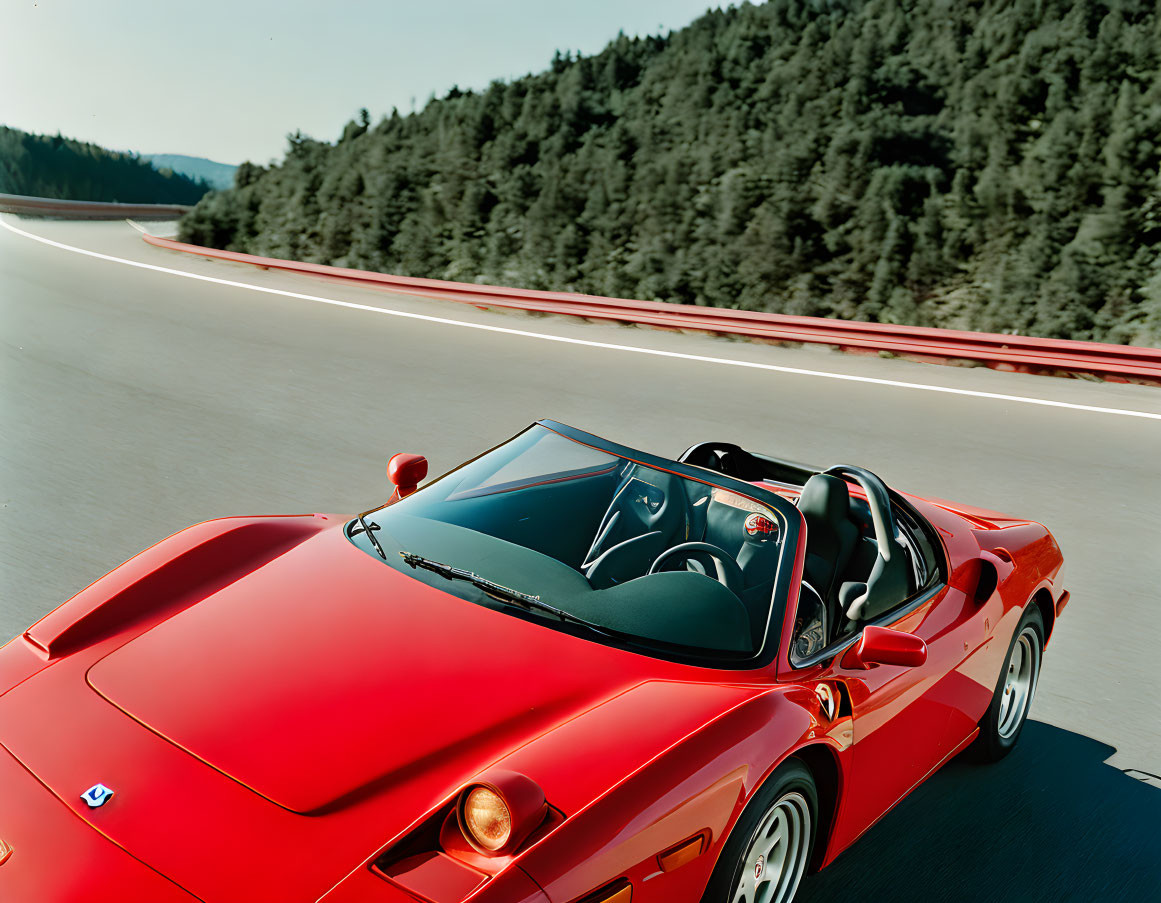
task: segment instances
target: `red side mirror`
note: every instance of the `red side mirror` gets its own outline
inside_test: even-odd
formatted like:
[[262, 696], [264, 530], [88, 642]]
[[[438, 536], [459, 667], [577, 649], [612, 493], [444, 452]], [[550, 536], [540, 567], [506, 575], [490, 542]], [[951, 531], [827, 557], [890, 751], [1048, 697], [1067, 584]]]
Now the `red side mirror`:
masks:
[[915, 635], [891, 629], [873, 626], [867, 626], [857, 644], [850, 649], [843, 659], [841, 667], [849, 669], [866, 669], [875, 664], [909, 667], [921, 666], [926, 662], [928, 653], [926, 643]]
[[388, 463], [387, 471], [390, 482], [396, 486], [396, 495], [400, 498], [404, 498], [416, 491], [418, 485], [426, 476], [428, 472], [428, 463], [425, 457], [416, 454], [400, 453], [392, 456]]

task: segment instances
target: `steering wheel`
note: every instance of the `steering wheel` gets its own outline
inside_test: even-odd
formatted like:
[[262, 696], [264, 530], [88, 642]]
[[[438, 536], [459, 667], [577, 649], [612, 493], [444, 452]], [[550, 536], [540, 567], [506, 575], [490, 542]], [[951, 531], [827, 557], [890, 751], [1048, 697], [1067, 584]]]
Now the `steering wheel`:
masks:
[[672, 559], [679, 557], [684, 560], [705, 558], [712, 562], [714, 567], [713, 578], [739, 597], [743, 586], [743, 578], [741, 569], [737, 563], [729, 554], [719, 547], [705, 542], [685, 542], [671, 547], [662, 552], [654, 561], [648, 573], [653, 574], [663, 570], [662, 565]]
[[865, 582], [844, 583], [840, 588], [839, 597], [840, 604], [848, 618], [855, 621], [864, 621], [876, 617], [903, 601], [909, 593], [910, 566], [905, 549], [899, 541], [888, 490], [881, 478], [866, 469], [852, 465], [839, 464], [828, 468], [825, 473], [855, 481], [865, 492], [872, 519], [878, 555]]

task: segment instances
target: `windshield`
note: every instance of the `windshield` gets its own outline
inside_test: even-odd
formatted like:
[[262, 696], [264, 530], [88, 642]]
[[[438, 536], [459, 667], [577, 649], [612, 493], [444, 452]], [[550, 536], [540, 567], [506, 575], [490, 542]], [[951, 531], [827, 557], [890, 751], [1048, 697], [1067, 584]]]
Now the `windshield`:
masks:
[[[632, 644], [749, 658], [761, 651], [771, 622], [785, 521], [773, 508], [714, 483], [718, 476], [707, 472], [705, 482], [650, 466], [574, 440], [538, 424], [508, 442], [436, 480], [409, 497], [372, 512], [347, 526], [352, 543], [378, 557], [365, 528], [369, 524], [391, 566], [468, 599], [503, 608], [516, 607], [558, 629], [569, 627], [605, 643], [620, 638]], [[503, 592], [486, 589], [496, 583]]]

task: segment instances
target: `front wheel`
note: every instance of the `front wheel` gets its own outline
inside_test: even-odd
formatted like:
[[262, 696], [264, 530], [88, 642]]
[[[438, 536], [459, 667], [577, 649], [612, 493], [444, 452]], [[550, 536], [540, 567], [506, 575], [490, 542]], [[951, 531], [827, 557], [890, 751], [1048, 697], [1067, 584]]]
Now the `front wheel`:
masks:
[[975, 744], [976, 752], [984, 761], [997, 761], [1007, 755], [1015, 745], [1024, 726], [1036, 689], [1042, 659], [1044, 630], [1043, 619], [1036, 605], [1029, 604], [1016, 631], [991, 704], [980, 726], [980, 734]]
[[727, 840], [703, 898], [703, 903], [791, 903], [810, 860], [814, 842], [818, 807], [816, 786], [808, 768], [800, 760], [790, 759], [769, 778], [743, 813]]

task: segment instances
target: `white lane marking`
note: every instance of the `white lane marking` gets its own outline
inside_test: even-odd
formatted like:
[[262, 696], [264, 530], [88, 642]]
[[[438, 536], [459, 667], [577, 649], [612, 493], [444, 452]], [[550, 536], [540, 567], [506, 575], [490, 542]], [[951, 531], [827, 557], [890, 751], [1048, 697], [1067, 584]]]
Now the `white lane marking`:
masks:
[[807, 369], [588, 340], [457, 320], [340, 300], [213, 277], [122, 258], [72, 246], [25, 231], [9, 223], [4, 216], [0, 216], [0, 225], [9, 231], [41, 243], [78, 254], [134, 267], [220, 285], [368, 312], [484, 331], [617, 351], [790, 374], [996, 400], [1033, 405], [1157, 420], [1161, 420], [1161, 413], [1156, 413], [1072, 403], [1031, 397], [971, 390]]
[[125, 222], [142, 234], [149, 234], [147, 230], [142, 226], [131, 219], [126, 218]]

